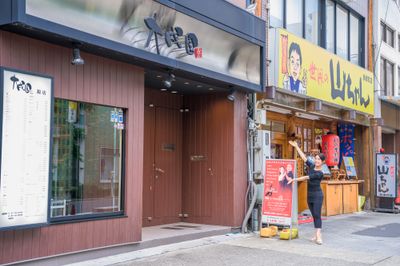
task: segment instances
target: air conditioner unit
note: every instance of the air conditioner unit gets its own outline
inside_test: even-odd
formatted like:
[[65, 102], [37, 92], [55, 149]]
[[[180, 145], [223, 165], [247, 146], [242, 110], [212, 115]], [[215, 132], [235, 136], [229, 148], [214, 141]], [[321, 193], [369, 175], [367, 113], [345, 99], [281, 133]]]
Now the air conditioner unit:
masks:
[[271, 135], [270, 137], [271, 132], [266, 130], [258, 130], [256, 135], [254, 139], [254, 150], [253, 154], [254, 160], [254, 167], [253, 178], [256, 179], [263, 180], [264, 178], [265, 171], [266, 159], [270, 159], [271, 153], [271, 146], [270, 141]]

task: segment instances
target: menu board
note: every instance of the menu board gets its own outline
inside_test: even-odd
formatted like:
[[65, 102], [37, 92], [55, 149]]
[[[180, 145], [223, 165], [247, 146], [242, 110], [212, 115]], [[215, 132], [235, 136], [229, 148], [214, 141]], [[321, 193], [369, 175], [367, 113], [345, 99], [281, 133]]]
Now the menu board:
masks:
[[1, 68], [1, 112], [2, 116], [1, 131], [1, 155], [0, 196], [0, 230], [5, 230], [11, 228], [36, 226], [47, 223], [48, 219], [49, 168], [50, 162], [51, 119], [52, 97], [52, 78]]
[[356, 177], [357, 176], [355, 167], [354, 162], [352, 157], [348, 157], [344, 156], [343, 159], [343, 161], [347, 176], [348, 176], [348, 178], [352, 177]]
[[376, 181], [376, 197], [394, 198], [398, 197], [397, 196], [397, 158], [396, 154], [389, 154], [377, 153], [376, 156], [376, 177], [375, 175]]

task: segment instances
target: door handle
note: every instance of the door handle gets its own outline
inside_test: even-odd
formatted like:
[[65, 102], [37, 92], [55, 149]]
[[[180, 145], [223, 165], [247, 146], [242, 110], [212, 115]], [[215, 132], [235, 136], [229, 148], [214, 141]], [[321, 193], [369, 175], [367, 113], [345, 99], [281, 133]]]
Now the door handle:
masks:
[[155, 168], [155, 171], [159, 172], [164, 174], [166, 172], [160, 168]]
[[211, 168], [208, 168], [208, 170], [211, 176], [213, 176], [213, 172]]

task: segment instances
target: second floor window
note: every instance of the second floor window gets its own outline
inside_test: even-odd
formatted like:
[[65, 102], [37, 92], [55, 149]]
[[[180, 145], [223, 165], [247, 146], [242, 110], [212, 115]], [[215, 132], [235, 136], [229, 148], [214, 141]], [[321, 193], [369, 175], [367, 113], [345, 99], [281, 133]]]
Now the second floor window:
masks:
[[394, 30], [392, 29], [383, 22], [382, 21], [380, 26], [381, 28], [381, 37], [382, 41], [383, 41], [392, 47], [394, 47]]
[[290, 32], [326, 49], [357, 65], [364, 66], [363, 53], [364, 19], [340, 1], [330, 0], [269, 0], [270, 4], [270, 24], [272, 27], [285, 28]]
[[394, 94], [394, 64], [386, 59], [385, 58], [381, 58], [380, 73], [380, 85], [381, 95], [383, 94], [386, 96], [393, 96]]

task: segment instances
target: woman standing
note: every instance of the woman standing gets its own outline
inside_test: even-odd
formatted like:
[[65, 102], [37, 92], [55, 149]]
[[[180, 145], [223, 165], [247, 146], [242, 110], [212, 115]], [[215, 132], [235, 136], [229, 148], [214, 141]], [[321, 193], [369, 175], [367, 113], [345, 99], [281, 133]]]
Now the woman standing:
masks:
[[293, 146], [296, 149], [300, 156], [309, 168], [308, 175], [300, 177], [294, 180], [301, 181], [308, 180], [307, 193], [307, 202], [310, 210], [314, 220], [315, 236], [311, 239], [318, 244], [322, 244], [322, 238], [321, 231], [322, 225], [321, 216], [321, 212], [323, 200], [323, 193], [320, 184], [323, 178], [322, 166], [325, 160], [324, 154], [322, 153], [315, 155], [314, 160], [307, 158], [298, 146], [297, 142], [293, 141], [289, 141], [289, 144]]

